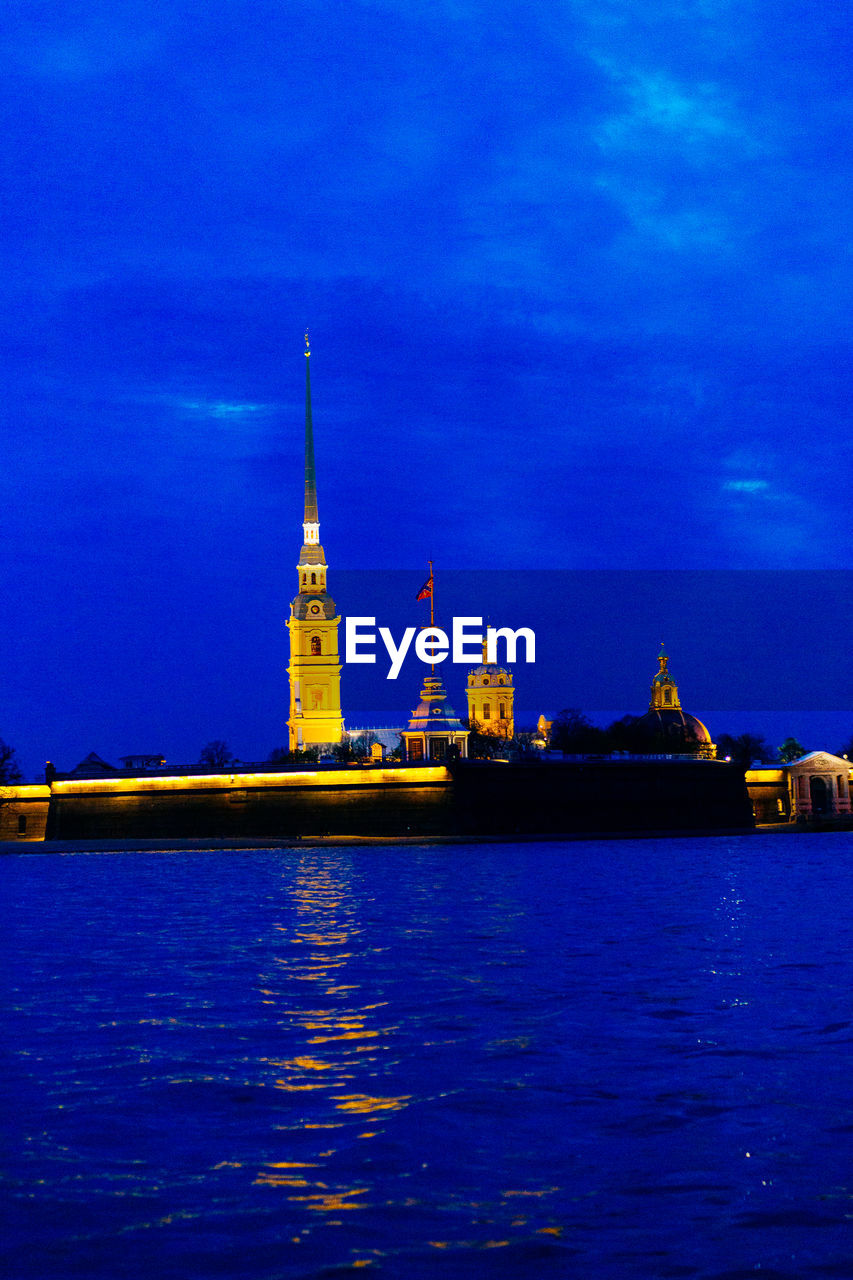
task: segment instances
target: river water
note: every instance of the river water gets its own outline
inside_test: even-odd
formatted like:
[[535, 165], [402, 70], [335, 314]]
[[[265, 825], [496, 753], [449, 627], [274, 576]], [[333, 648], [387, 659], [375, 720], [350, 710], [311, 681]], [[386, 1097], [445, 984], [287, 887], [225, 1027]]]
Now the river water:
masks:
[[842, 833], [597, 842], [10, 856], [1, 860], [0, 964], [6, 989], [2, 1275], [43, 1280], [307, 1280], [361, 1273], [397, 1278], [474, 1278], [845, 1277], [853, 1272], [853, 834]]

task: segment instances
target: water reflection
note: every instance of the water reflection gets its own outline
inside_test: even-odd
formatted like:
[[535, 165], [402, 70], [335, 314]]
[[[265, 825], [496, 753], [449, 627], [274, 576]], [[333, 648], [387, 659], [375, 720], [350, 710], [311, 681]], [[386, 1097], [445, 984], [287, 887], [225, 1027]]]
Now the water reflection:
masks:
[[[67, 1280], [70, 1269], [94, 1279], [189, 1275], [320, 1277], [377, 1260], [393, 1276], [431, 1274], [508, 1276], [747, 1275], [759, 1257], [768, 1273], [792, 1274], [794, 1250], [829, 1275], [849, 1256], [849, 1020], [853, 926], [846, 911], [853, 836], [827, 835], [528, 847], [334, 850], [160, 857], [7, 860], [4, 875], [26, 876], [26, 912], [12, 922], [22, 939], [4, 960], [18, 988], [11, 1017], [19, 1054], [5, 1080], [10, 1147], [12, 1274]], [[524, 914], [506, 914], [514, 894]]]
[[[366, 944], [359, 913], [370, 901], [354, 890], [349, 862], [325, 857], [304, 857], [295, 876], [290, 869], [283, 875], [282, 916], [274, 923], [271, 961], [258, 986], [267, 1022], [271, 1014], [289, 1050], [287, 1057], [262, 1059], [272, 1087], [293, 1099], [284, 1122], [276, 1126], [279, 1149], [256, 1171], [255, 1185], [279, 1189], [290, 1200], [317, 1214], [337, 1215], [367, 1208], [370, 1189], [362, 1177], [356, 1182], [348, 1174], [350, 1142], [379, 1137], [383, 1118], [406, 1107], [411, 1097], [388, 1094], [376, 1085], [399, 1064], [392, 1047], [398, 1027], [387, 1017], [388, 1001], [380, 1000], [358, 980], [358, 962]], [[301, 1094], [310, 1095], [302, 1115], [297, 1100]]]
[[708, 971], [717, 978], [743, 978], [743, 956], [745, 923], [745, 903], [741, 886], [741, 875], [739, 867], [728, 867], [723, 874], [723, 882], [714, 909], [713, 917], [716, 926], [713, 965]]

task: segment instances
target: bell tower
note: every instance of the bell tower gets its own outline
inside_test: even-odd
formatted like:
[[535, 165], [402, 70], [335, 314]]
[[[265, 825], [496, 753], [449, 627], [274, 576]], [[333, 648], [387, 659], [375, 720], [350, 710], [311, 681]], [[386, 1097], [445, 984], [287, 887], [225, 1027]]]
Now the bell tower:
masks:
[[514, 737], [514, 695], [513, 674], [509, 669], [487, 661], [487, 648], [485, 637], [483, 643], [482, 664], [468, 671], [467, 694], [469, 726], [481, 732], [508, 739]]
[[293, 599], [287, 625], [290, 637], [290, 662], [288, 668], [290, 690], [289, 749], [294, 752], [310, 746], [339, 744], [344, 736], [340, 699], [340, 664], [337, 633], [340, 622], [334, 601], [326, 592], [327, 565], [319, 534], [310, 383], [310, 346], [307, 332], [305, 338], [306, 376], [305, 460], [305, 480], [303, 542], [298, 562], [298, 595]]
[[658, 656], [659, 670], [652, 681], [649, 711], [664, 710], [681, 710], [678, 689], [674, 679], [668, 668], [668, 656], [662, 643]]

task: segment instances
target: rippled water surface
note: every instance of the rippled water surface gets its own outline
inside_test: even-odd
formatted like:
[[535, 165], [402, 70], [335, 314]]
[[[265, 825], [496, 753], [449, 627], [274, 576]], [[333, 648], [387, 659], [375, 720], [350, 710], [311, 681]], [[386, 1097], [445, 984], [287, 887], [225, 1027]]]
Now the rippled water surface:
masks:
[[7, 1277], [265, 1280], [344, 1275], [361, 1269], [385, 1277], [595, 1277], [853, 1277], [853, 835], [825, 835], [556, 844], [9, 856], [0, 862], [3, 886], [0, 943], [5, 999], [3, 1263]]

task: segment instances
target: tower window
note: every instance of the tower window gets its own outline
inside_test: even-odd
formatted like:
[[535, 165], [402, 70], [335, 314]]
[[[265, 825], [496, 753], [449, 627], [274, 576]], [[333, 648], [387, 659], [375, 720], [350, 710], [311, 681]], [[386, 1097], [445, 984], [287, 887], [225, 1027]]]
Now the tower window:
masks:
[[499, 719], [506, 719], [506, 703], [499, 703]]
[[490, 703], [483, 703], [483, 720], [490, 720]]
[[667, 688], [664, 691], [664, 702], [667, 704], [671, 704], [672, 700], [672, 696], [671, 689]]
[[311, 636], [311, 656], [318, 656], [322, 654], [321, 640], [319, 636]]
[[25, 835], [27, 830], [27, 816], [23, 814], [19, 814], [17, 819], [18, 835]]
[[311, 576], [311, 583], [312, 585], [316, 585], [316, 573], [312, 571]]

